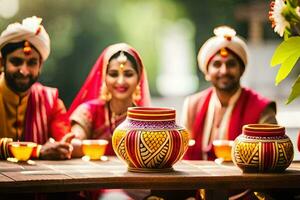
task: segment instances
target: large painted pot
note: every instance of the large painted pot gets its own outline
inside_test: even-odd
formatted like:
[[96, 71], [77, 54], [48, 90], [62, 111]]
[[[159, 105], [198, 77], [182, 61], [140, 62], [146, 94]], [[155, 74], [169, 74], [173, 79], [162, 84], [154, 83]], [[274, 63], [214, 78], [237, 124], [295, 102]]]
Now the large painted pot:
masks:
[[125, 161], [127, 163], [129, 171], [140, 172], [148, 172], [171, 171], [173, 164], [180, 160], [187, 149], [189, 137], [188, 132], [183, 128], [177, 125], [175, 121], [176, 112], [174, 109], [166, 108], [140, 107], [129, 107], [126, 120], [119, 125], [115, 130], [113, 134], [112, 141], [113, 148], [118, 157]]
[[243, 126], [243, 133], [235, 139], [234, 144], [232, 150], [232, 156], [234, 164], [240, 168], [244, 172], [281, 172], [285, 170], [291, 163], [293, 159], [294, 154], [293, 149], [293, 145], [291, 141], [287, 135], [285, 135], [285, 128], [281, 126], [272, 124], [251, 124]]

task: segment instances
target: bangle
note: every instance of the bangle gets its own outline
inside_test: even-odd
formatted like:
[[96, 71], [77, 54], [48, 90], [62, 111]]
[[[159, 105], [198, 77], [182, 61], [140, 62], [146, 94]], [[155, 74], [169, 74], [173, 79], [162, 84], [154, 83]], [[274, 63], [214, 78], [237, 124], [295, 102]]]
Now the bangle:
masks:
[[11, 138], [0, 138], [0, 157], [1, 159], [5, 159], [9, 157], [10, 157], [11, 154], [9, 149], [8, 144], [14, 140]]
[[36, 145], [38, 146], [34, 147], [31, 155], [32, 158], [39, 158], [40, 154], [40, 151], [42, 147], [42, 145]]

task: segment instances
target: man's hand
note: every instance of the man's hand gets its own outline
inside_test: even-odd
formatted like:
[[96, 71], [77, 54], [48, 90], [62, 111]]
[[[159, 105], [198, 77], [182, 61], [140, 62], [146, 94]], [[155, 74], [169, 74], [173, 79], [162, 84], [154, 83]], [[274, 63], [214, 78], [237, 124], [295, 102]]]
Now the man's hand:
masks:
[[[40, 151], [40, 155], [39, 157], [40, 159], [51, 160], [70, 159], [72, 154], [73, 148], [71, 144], [62, 140], [63, 141], [58, 142], [56, 141], [52, 138], [50, 138], [42, 147]], [[67, 139], [70, 137], [66, 138]]]

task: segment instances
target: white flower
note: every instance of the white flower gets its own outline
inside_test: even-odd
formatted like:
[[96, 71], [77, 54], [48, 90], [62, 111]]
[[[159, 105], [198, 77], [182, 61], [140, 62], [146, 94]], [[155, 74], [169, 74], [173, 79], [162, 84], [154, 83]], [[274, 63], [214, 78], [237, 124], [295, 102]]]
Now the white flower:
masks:
[[300, 7], [298, 6], [294, 9], [296, 10], [296, 14], [300, 17]]
[[282, 37], [286, 28], [290, 26], [289, 22], [287, 21], [286, 20], [282, 14], [282, 12], [286, 7], [287, 6], [284, 2], [284, 0], [275, 0], [275, 3], [273, 4], [273, 8], [271, 8], [270, 15], [270, 17], [273, 22], [274, 27], [274, 31], [276, 32]]

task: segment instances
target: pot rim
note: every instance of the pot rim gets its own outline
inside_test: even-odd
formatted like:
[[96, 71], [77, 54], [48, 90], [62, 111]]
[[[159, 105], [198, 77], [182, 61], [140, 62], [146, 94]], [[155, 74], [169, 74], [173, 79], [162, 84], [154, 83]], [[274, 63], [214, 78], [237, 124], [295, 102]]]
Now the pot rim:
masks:
[[128, 110], [128, 112], [138, 112], [153, 113], [153, 112], [158, 113], [172, 112], [177, 111], [172, 107], [129, 107]]
[[96, 144], [101, 145], [106, 145], [110, 142], [108, 140], [104, 139], [84, 139], [83, 141], [82, 139], [82, 144], [85, 145], [98, 145]]
[[20, 142], [16, 141], [15, 142], [11, 142], [7, 145], [14, 147], [21, 147], [23, 146], [32, 148], [37, 146], [37, 143], [25, 141], [18, 141]]
[[161, 121], [171, 120], [175, 120], [176, 116], [176, 111], [174, 108], [162, 107], [129, 107], [127, 112], [127, 116], [129, 119], [142, 120]]
[[232, 147], [234, 143], [234, 140], [219, 139], [218, 139], [216, 140], [215, 140], [212, 142], [213, 146], [228, 146]]
[[252, 136], [283, 136], [285, 133], [285, 127], [275, 124], [248, 124], [243, 126], [243, 132], [245, 135]]

